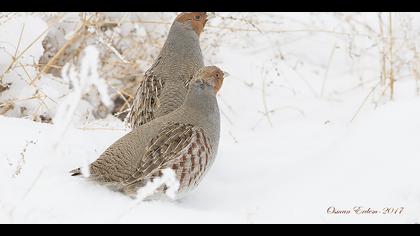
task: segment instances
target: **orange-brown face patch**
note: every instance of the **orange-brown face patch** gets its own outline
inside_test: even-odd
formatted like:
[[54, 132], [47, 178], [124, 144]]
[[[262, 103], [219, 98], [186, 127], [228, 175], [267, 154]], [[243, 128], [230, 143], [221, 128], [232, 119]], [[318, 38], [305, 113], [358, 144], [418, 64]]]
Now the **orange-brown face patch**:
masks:
[[219, 91], [222, 86], [223, 82], [223, 77], [220, 79], [216, 80], [215, 90], [217, 94], [218, 90]]
[[207, 79], [208, 80], [213, 80], [209, 82], [211, 83], [209, 84], [214, 84], [214, 89], [216, 93], [219, 91], [222, 86], [224, 79], [224, 74], [222, 70], [215, 66], [207, 66], [209, 67], [205, 67], [205, 69], [203, 72], [203, 77]]
[[187, 13], [182, 13], [177, 16], [175, 20], [181, 23], [184, 23], [190, 21], [193, 29], [197, 34], [199, 37], [203, 30], [205, 25], [207, 21], [207, 14], [204, 12], [189, 12]]

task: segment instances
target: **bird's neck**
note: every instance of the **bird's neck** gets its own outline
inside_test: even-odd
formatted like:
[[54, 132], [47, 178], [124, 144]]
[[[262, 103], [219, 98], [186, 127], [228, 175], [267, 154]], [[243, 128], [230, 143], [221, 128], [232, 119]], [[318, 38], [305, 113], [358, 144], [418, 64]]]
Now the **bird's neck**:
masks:
[[199, 40], [199, 36], [191, 29], [190, 29], [178, 22], [174, 22], [174, 24], [172, 25], [165, 43], [160, 54], [161, 58], [170, 60], [171, 61], [166, 63], [177, 65], [193, 62], [202, 64], [202, 57], [200, 45]]
[[218, 140], [220, 131], [220, 115], [216, 95], [212, 92], [203, 93], [203, 91], [199, 91], [196, 89], [191, 89], [188, 94], [185, 100], [184, 104], [184, 108], [182, 112], [186, 120], [192, 121], [195, 125], [203, 128], [214, 140]]

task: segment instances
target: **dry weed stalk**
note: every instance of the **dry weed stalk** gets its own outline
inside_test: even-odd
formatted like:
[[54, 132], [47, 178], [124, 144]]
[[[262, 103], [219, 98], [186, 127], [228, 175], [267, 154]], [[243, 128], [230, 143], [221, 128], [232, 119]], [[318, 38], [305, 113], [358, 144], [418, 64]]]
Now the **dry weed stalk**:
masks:
[[24, 27], [22, 27], [22, 30], [19, 38], [19, 42], [16, 50], [15, 55], [12, 56], [12, 61], [7, 68], [0, 76], [0, 84], [6, 75], [12, 71], [17, 63], [18, 63], [20, 58], [31, 48], [32, 48], [34, 44], [40, 40], [52, 27], [59, 23], [59, 22], [62, 18], [56, 20], [55, 24], [53, 24], [50, 26], [45, 30], [30, 43], [26, 48], [22, 50], [19, 54], [17, 53], [19, 48], [22, 35]]
[[390, 95], [390, 99], [393, 100], [394, 96], [394, 86], [395, 82], [394, 67], [394, 59], [393, 54], [394, 40], [393, 29], [392, 18], [392, 14], [390, 11], [388, 16], [389, 24], [388, 22], [389, 42], [389, 65], [390, 63], [389, 70], [389, 79]]
[[368, 23], [358, 22], [357, 25], [365, 25], [363, 27], [370, 35], [368, 39], [372, 41], [372, 45], [378, 49], [378, 54], [372, 60], [379, 59], [378, 79], [379, 83], [375, 85], [365, 98], [352, 119], [352, 121], [357, 117], [364, 105], [366, 105], [369, 98], [373, 98], [371, 99], [376, 108], [378, 105], [387, 101], [396, 99], [397, 81], [404, 79], [414, 79], [416, 82], [416, 93], [420, 95], [419, 83], [420, 79], [420, 73], [419, 69], [420, 65], [418, 51], [416, 43], [419, 32], [415, 32], [411, 24], [412, 16], [407, 13], [389, 13], [377, 13], [378, 25], [378, 30], [367, 26]]
[[[119, 20], [110, 20], [105, 13], [84, 13], [80, 15], [80, 23], [76, 31], [71, 38], [63, 42], [59, 42], [58, 48], [49, 48], [48, 43], [55, 40], [55, 35], [51, 34], [44, 40], [45, 50], [44, 56], [40, 60], [41, 70], [35, 80], [38, 80], [42, 74], [51, 73], [54, 75], [59, 75], [62, 67], [65, 63], [71, 61], [75, 62], [79, 60], [80, 51], [84, 49], [87, 45], [96, 44], [100, 50], [101, 63], [99, 72], [101, 77], [104, 78], [115, 93], [112, 95], [114, 102], [114, 108], [109, 112], [118, 117], [124, 119], [134, 94], [145, 70], [157, 53], [163, 43], [163, 39], [155, 32], [146, 31], [146, 38], [137, 32], [138, 26], [126, 20], [128, 13], [123, 15]], [[99, 109], [98, 106], [95, 111]]]

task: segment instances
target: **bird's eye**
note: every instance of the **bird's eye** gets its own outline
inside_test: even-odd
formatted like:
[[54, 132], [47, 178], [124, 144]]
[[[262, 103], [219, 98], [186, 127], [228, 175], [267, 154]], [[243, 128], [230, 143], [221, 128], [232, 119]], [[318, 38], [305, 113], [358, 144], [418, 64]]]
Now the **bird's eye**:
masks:
[[218, 78], [219, 77], [219, 73], [216, 73], [216, 77]]
[[195, 16], [195, 20], [200, 20], [201, 18], [201, 16], [197, 15]]

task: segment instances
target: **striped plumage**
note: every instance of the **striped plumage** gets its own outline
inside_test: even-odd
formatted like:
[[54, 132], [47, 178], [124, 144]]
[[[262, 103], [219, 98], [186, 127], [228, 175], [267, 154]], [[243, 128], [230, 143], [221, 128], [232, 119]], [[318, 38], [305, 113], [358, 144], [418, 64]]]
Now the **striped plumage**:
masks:
[[159, 106], [159, 98], [161, 94], [162, 89], [164, 85], [164, 81], [159, 77], [150, 72], [150, 70], [145, 73], [144, 78], [136, 92], [136, 96], [134, 100], [129, 113], [126, 120], [127, 124], [132, 128], [140, 126], [154, 119], [155, 117], [155, 112]]
[[[220, 116], [216, 97], [216, 93], [220, 88], [223, 81], [223, 73], [218, 67], [210, 66], [199, 70], [190, 85], [190, 89], [182, 106], [174, 112], [151, 121], [137, 128], [118, 140], [112, 145], [94, 162], [90, 166], [91, 179], [120, 191], [132, 197], [136, 196], [138, 189], [146, 185], [148, 181], [152, 181], [162, 175], [162, 170], [169, 168], [173, 170], [180, 185], [176, 195], [180, 197], [192, 190], [197, 186], [207, 172], [214, 161], [217, 151], [220, 132]], [[154, 195], [158, 196], [165, 193], [168, 186], [162, 185]], [[81, 174], [80, 169], [72, 171], [73, 175]]]
[[142, 125], [154, 119], [167, 114], [173, 111], [182, 105], [188, 90], [187, 85], [196, 71], [204, 66], [202, 54], [199, 42], [199, 37], [207, 21], [207, 15], [203, 12], [193, 12], [189, 13], [183, 13], [177, 16], [172, 25], [165, 43], [158, 57], [152, 66], [145, 73], [144, 77], [137, 90], [129, 113], [126, 118], [126, 122], [129, 127], [133, 129]]
[[[144, 185], [149, 181], [153, 181], [154, 178], [162, 176], [162, 170], [168, 168], [174, 170], [180, 185], [178, 193], [182, 194], [190, 191], [197, 185], [208, 169], [211, 163], [213, 151], [210, 140], [207, 133], [201, 128], [196, 128], [190, 124], [174, 123], [170, 122], [164, 125], [164, 126], [156, 137], [150, 141], [145, 157], [140, 162], [134, 173], [122, 183], [126, 186], [124, 190], [127, 194], [131, 196], [135, 195], [139, 185], [138, 181], [141, 179], [140, 187]], [[161, 190], [165, 191], [167, 187], [163, 186]]]

